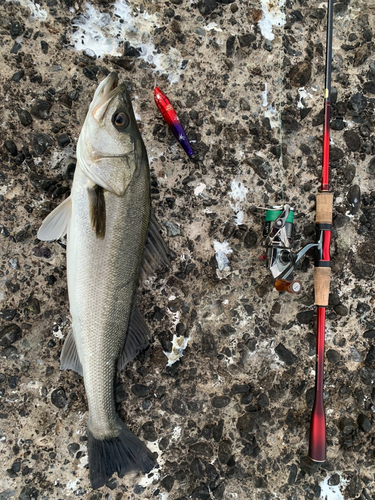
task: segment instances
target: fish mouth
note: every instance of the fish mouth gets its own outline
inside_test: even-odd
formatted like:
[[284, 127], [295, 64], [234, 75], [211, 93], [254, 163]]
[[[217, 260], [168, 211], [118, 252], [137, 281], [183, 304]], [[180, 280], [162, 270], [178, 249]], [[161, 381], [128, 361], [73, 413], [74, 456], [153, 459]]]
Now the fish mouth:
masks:
[[101, 84], [102, 94], [99, 101], [95, 105], [91, 111], [93, 117], [97, 122], [103, 119], [110, 103], [116, 96], [126, 91], [125, 83], [118, 85], [118, 74], [115, 72], [111, 72]]

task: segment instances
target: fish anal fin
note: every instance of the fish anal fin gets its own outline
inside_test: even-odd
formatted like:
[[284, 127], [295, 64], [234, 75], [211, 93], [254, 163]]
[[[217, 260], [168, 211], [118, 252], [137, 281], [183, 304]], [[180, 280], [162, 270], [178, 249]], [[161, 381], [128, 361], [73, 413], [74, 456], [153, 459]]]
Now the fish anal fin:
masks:
[[45, 219], [39, 229], [37, 236], [39, 240], [46, 241], [51, 241], [56, 240], [64, 236], [67, 232], [68, 227], [71, 216], [71, 208], [72, 204], [70, 196], [68, 197], [49, 214]]
[[174, 256], [174, 254], [167, 246], [163, 239], [162, 235], [160, 234], [161, 228], [152, 210], [151, 212], [150, 222], [148, 236], [145, 247], [143, 263], [140, 276], [141, 283], [145, 279], [157, 269], [162, 266], [171, 267], [169, 258]]
[[121, 370], [141, 352], [149, 346], [149, 341], [150, 335], [149, 330], [137, 306], [135, 304], [130, 318], [128, 330], [120, 357], [118, 361], [118, 369]]
[[61, 354], [60, 363], [60, 369], [65, 370], [70, 369], [76, 372], [83, 377], [83, 371], [81, 363], [79, 358], [75, 341], [73, 333], [73, 329], [70, 329], [64, 343]]

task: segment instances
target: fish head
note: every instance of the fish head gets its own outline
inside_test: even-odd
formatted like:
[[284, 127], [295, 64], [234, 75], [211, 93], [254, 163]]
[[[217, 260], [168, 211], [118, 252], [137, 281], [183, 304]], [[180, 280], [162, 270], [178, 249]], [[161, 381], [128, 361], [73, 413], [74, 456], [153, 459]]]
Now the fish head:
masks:
[[77, 145], [77, 154], [79, 165], [85, 173], [94, 183], [119, 196], [123, 196], [127, 188], [134, 176], [138, 176], [142, 168], [148, 168], [147, 154], [136, 121], [130, 97], [126, 89], [125, 83], [118, 85], [118, 77], [116, 73], [111, 73], [99, 84], [89, 108]]

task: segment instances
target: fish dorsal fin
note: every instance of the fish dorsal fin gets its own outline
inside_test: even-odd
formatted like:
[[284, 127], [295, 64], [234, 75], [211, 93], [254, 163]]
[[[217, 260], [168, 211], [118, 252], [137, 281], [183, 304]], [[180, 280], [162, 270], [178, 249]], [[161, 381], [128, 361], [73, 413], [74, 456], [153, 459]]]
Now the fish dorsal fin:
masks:
[[118, 361], [118, 369], [121, 370], [141, 352], [147, 348], [149, 344], [150, 332], [136, 304], [134, 304], [132, 314], [130, 318], [128, 330], [121, 355]]
[[72, 327], [69, 331], [64, 343], [63, 348], [61, 353], [60, 364], [60, 369], [65, 370], [70, 369], [76, 372], [83, 377], [83, 371], [81, 363], [79, 358], [75, 341]]
[[163, 265], [171, 268], [169, 258], [173, 256], [173, 252], [171, 252], [164, 241], [162, 236], [160, 233], [161, 227], [151, 209], [151, 213], [149, 230], [144, 252], [144, 256], [140, 278], [140, 282], [142, 282], [158, 268]]
[[94, 231], [98, 239], [104, 239], [105, 235], [106, 227], [106, 207], [105, 203], [104, 190], [101, 186], [96, 185], [92, 188], [88, 188], [88, 193], [90, 209], [90, 221], [92, 230]]
[[68, 227], [71, 216], [71, 207], [72, 203], [70, 197], [68, 197], [49, 214], [45, 219], [39, 229], [37, 236], [39, 240], [45, 241], [49, 241], [56, 240], [64, 236], [67, 232]]

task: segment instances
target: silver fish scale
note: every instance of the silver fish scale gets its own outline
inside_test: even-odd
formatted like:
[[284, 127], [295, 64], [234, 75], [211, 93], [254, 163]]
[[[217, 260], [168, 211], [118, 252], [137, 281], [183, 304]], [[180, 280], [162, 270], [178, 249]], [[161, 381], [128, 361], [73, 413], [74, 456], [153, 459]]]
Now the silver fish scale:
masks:
[[78, 167], [75, 174], [72, 193], [72, 216], [68, 231], [68, 286], [74, 336], [83, 370], [84, 380], [89, 408], [89, 429], [96, 438], [106, 438], [116, 436], [119, 429], [114, 400], [114, 382], [117, 360], [120, 355], [127, 329], [139, 276], [150, 217], [149, 174], [147, 164], [139, 167], [123, 198], [105, 191], [106, 213], [106, 234], [103, 240], [98, 239], [90, 226], [89, 207], [87, 188], [94, 186]]

